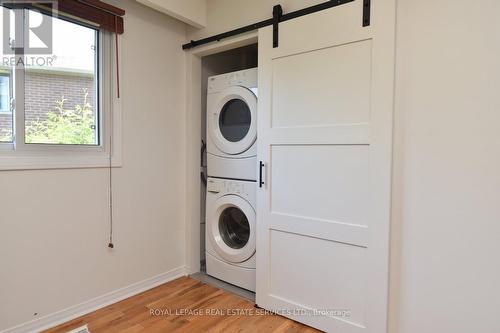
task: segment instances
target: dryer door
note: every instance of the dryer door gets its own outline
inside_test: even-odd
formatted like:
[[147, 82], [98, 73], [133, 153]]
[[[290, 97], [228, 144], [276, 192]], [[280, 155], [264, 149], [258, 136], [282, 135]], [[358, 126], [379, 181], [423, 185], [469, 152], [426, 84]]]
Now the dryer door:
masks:
[[212, 119], [208, 119], [210, 128], [210, 134], [218, 149], [224, 153], [233, 155], [242, 153], [249, 149], [256, 140], [256, 118], [257, 98], [249, 89], [239, 86], [233, 86], [227, 88], [221, 93], [213, 105], [211, 111], [211, 115]]
[[221, 257], [229, 262], [238, 263], [248, 260], [255, 252], [255, 211], [247, 201], [236, 195], [227, 195], [218, 199], [214, 204], [210, 213], [210, 219], [208, 222], [208, 237], [215, 250]]

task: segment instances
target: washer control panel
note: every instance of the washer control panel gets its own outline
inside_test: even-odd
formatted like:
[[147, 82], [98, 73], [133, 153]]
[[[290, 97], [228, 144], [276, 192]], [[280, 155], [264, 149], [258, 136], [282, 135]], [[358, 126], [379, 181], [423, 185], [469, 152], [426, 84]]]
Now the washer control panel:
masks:
[[255, 195], [255, 182], [249, 181], [241, 181], [226, 179], [208, 178], [207, 183], [207, 191], [210, 193], [216, 193], [220, 196], [228, 194], [235, 194], [249, 200]]

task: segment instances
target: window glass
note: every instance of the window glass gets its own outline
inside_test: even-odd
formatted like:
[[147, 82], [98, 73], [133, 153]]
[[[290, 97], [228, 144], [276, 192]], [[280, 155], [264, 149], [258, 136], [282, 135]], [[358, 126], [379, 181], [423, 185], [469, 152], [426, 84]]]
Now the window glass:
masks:
[[243, 101], [239, 99], [232, 99], [225, 104], [222, 109], [219, 118], [219, 126], [221, 133], [225, 139], [231, 142], [237, 142], [243, 139], [248, 133], [251, 123], [251, 112], [247, 104]]
[[[7, 142], [12, 142], [13, 138], [13, 114], [10, 107], [10, 101], [12, 97], [11, 79], [12, 75], [12, 70], [8, 61], [4, 62], [0, 63], [0, 142], [4, 143]], [[3, 41], [3, 25], [4, 11], [7, 10], [0, 6], [0, 37]], [[4, 46], [2, 42], [0, 45], [0, 53], [1, 59], [5, 59], [9, 56], [4, 51], [5, 44]]]
[[4, 113], [9, 112], [10, 112], [10, 74], [6, 73], [5, 74], [0, 72], [0, 112]]
[[219, 221], [219, 231], [224, 242], [230, 247], [234, 249], [240, 249], [244, 247], [247, 243], [250, 237], [250, 226], [247, 218], [243, 212], [239, 208], [235, 207], [229, 207], [224, 210], [221, 214]]
[[10, 72], [6, 69], [0, 69], [0, 142], [12, 142], [13, 128], [13, 115], [10, 109], [11, 90], [10, 85]]
[[99, 145], [99, 121], [97, 87], [97, 62], [98, 30], [58, 18], [52, 18], [35, 11], [27, 11], [30, 21], [52, 20], [52, 54], [29, 55], [34, 61], [27, 59], [25, 74], [25, 142], [31, 144], [56, 144]]

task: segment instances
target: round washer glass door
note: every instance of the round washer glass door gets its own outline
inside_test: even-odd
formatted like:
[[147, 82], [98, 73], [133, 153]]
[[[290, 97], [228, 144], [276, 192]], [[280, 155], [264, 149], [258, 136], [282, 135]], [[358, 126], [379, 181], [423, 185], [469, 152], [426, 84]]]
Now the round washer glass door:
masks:
[[222, 239], [227, 246], [237, 250], [243, 248], [247, 244], [250, 237], [250, 225], [248, 219], [244, 213], [240, 208], [233, 206], [229, 206], [221, 212], [218, 223], [219, 231]]
[[210, 213], [211, 219], [209, 222], [210, 240], [217, 253], [224, 259], [230, 262], [239, 263], [248, 260], [255, 252], [255, 211], [247, 201], [240, 197], [235, 195], [228, 195], [222, 197], [217, 200], [212, 211]]
[[209, 123], [211, 126], [210, 134], [217, 147], [224, 153], [233, 155], [242, 153], [250, 148], [256, 139], [256, 119], [257, 97], [248, 89], [238, 86], [233, 86], [226, 89], [221, 93], [219, 98], [215, 103], [213, 107], [213, 120]]

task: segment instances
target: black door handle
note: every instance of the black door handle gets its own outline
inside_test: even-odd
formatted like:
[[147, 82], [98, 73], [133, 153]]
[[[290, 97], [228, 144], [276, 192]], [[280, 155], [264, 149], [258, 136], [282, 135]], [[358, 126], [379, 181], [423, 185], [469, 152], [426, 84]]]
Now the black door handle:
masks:
[[261, 160], [259, 163], [259, 186], [261, 189], [264, 184], [265, 184], [263, 180], [263, 169], [265, 165]]

